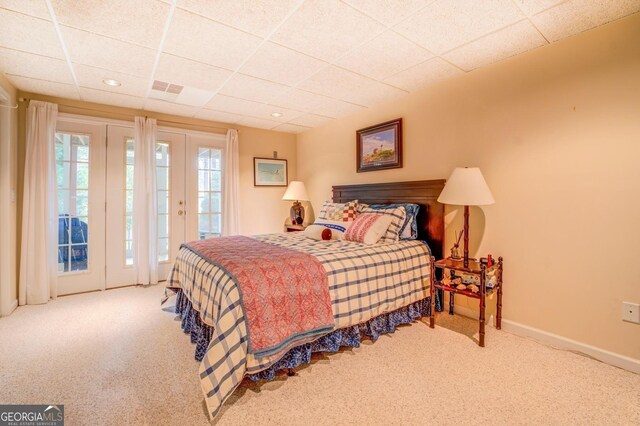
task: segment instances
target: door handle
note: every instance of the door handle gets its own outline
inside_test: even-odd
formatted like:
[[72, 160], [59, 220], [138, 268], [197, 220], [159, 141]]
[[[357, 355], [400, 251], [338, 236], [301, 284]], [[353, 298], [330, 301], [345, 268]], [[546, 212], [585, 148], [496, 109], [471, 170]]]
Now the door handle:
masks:
[[181, 216], [186, 213], [182, 210], [179, 210], [178, 213], [179, 216]]

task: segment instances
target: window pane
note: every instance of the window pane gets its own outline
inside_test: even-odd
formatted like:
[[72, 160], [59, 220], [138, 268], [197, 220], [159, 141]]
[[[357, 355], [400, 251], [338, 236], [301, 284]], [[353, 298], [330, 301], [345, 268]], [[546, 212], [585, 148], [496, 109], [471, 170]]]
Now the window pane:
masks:
[[221, 185], [221, 172], [219, 171], [212, 171], [211, 174], [211, 190], [216, 191], [220, 191], [222, 190]]
[[125, 188], [131, 190], [133, 190], [134, 175], [134, 166], [132, 165], [127, 165], [126, 167]]
[[125, 190], [125, 213], [129, 215], [132, 211], [133, 199], [133, 191], [131, 190]]
[[206, 213], [210, 212], [210, 205], [209, 192], [202, 192], [202, 191], [198, 193], [198, 213]]
[[207, 191], [209, 190], [210, 172], [201, 170], [199, 171], [198, 172], [198, 190], [201, 191]]
[[158, 238], [162, 239], [163, 238], [168, 238], [169, 236], [169, 220], [168, 215], [158, 215], [158, 224], [157, 222], [158, 230]]
[[89, 163], [75, 163], [76, 188], [81, 189], [89, 189]]
[[127, 215], [125, 219], [125, 239], [129, 241], [133, 240], [132, 231], [132, 216], [128, 215]]
[[215, 170], [220, 170], [221, 168], [221, 150], [214, 150], [212, 149], [208, 151], [210, 151], [211, 157], [210, 169]]
[[211, 211], [213, 212], [220, 213], [221, 211], [221, 193], [219, 192], [212, 192], [211, 195], [211, 207], [212, 207]]
[[134, 143], [133, 139], [127, 139], [125, 142], [125, 156], [126, 164], [129, 165], [133, 165], [134, 163]]
[[156, 145], [156, 165], [160, 166], [169, 167], [169, 147], [168, 143], [158, 142]]
[[204, 170], [209, 170], [210, 168], [210, 150], [205, 148], [199, 148], [198, 161], [198, 168]]
[[209, 233], [210, 231], [210, 218], [208, 214], [200, 214], [198, 220], [198, 229], [200, 234], [205, 233]]
[[159, 189], [158, 194], [158, 214], [167, 214], [169, 213], [168, 208], [169, 191], [160, 191]]
[[73, 135], [66, 133], [56, 133], [56, 176], [59, 220], [58, 246], [58, 268], [61, 273], [72, 271], [82, 271], [87, 269], [88, 262], [89, 222], [89, 162], [90, 150], [89, 137], [85, 135]]
[[133, 254], [132, 241], [126, 241], [125, 246], [125, 264], [128, 265], [132, 265], [133, 263]]
[[169, 188], [169, 169], [166, 167], [157, 167], [156, 169], [157, 183], [157, 190], [168, 190]]
[[219, 214], [213, 214], [211, 217], [212, 222], [211, 231], [216, 234], [220, 234], [221, 232], [221, 215]]
[[158, 240], [158, 260], [161, 261], [167, 261], [169, 258], [169, 239], [167, 238], [163, 238]]

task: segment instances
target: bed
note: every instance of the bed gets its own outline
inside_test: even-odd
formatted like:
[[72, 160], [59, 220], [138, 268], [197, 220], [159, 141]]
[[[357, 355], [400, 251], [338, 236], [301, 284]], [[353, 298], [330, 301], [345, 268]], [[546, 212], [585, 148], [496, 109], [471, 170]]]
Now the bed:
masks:
[[312, 353], [336, 351], [342, 346], [357, 347], [364, 336], [374, 340], [381, 334], [393, 332], [396, 326], [432, 314], [434, 299], [430, 295], [434, 258], [441, 258], [444, 238], [444, 207], [436, 200], [444, 186], [445, 180], [333, 186], [333, 202], [342, 203], [356, 199], [368, 204], [412, 203], [421, 206], [417, 218], [419, 239], [366, 246], [346, 241], [318, 241], [308, 238], [302, 233], [289, 233], [219, 239], [215, 242], [195, 241], [182, 246], [168, 280], [164, 301], [173, 293], [177, 294], [175, 307], [182, 320], [182, 327], [196, 346], [196, 359], [200, 361], [200, 379], [209, 414], [213, 418], [245, 377], [253, 379], [272, 379], [279, 370], [289, 370], [309, 361]]

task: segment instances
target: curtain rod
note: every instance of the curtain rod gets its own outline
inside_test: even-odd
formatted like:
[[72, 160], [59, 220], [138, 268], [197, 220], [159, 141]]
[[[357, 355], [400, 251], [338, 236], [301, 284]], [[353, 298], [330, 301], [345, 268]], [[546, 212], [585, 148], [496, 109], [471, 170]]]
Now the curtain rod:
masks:
[[17, 109], [18, 108], [18, 104], [14, 105], [16, 106], [6, 105], [0, 105], [0, 107], [5, 108], [13, 109]]
[[[136, 115], [129, 114], [115, 111], [109, 111], [102, 109], [98, 108], [94, 108], [83, 106], [78, 106], [69, 104], [62, 102], [56, 102], [56, 104], [70, 108], [74, 108], [78, 110], [85, 110], [97, 112], [101, 112], [107, 114], [111, 114], [120, 116], [125, 117], [129, 119], [133, 119]], [[190, 126], [214, 129], [223, 130], [226, 132], [228, 130], [232, 127], [224, 127], [207, 125], [199, 124], [192, 124], [184, 122], [179, 121], [175, 121], [159, 118], [161, 119], [157, 119], [158, 124], [175, 124], [185, 126]], [[21, 97], [18, 102], [27, 102], [33, 99], [27, 98]], [[14, 107], [9, 108], [17, 108], [18, 104]], [[240, 129], [236, 129], [239, 133], [240, 133]]]

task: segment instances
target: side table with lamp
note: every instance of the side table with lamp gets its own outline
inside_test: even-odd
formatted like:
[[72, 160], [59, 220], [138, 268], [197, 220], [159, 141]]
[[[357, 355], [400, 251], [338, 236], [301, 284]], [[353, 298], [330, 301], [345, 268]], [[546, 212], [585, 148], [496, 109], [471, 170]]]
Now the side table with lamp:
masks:
[[308, 201], [309, 199], [304, 183], [300, 181], [291, 181], [282, 199], [294, 202], [290, 209], [290, 215], [291, 225], [285, 220], [285, 232], [291, 232], [302, 231], [304, 228], [305, 209], [300, 201]]
[[[438, 202], [445, 204], [464, 206], [464, 227], [462, 232], [464, 244], [463, 257], [459, 256], [458, 250], [459, 235], [450, 257], [436, 261], [434, 266], [443, 271], [441, 280], [436, 280], [431, 289], [432, 313], [430, 320], [430, 327], [435, 327], [435, 290], [441, 290], [449, 292], [450, 306], [449, 312], [452, 316], [454, 309], [454, 294], [459, 294], [479, 300], [479, 346], [484, 347], [485, 331], [485, 318], [486, 298], [497, 292], [496, 329], [501, 329], [503, 260], [500, 256], [495, 264], [489, 255], [487, 259], [477, 260], [469, 257], [469, 206], [478, 206], [494, 204], [494, 199], [479, 168], [457, 167], [452, 173], [439, 197]], [[467, 283], [462, 282], [464, 276]]]

